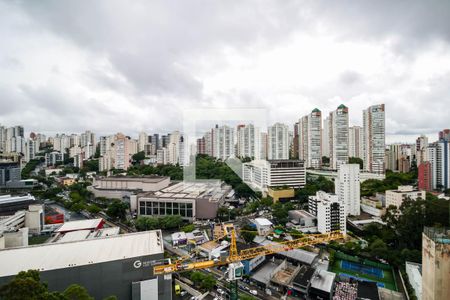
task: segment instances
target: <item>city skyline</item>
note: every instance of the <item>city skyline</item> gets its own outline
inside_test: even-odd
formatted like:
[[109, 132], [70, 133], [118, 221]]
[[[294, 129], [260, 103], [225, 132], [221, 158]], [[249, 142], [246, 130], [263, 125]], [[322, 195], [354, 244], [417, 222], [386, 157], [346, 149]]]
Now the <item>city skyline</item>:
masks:
[[245, 108], [264, 107], [270, 111], [270, 123], [281, 121], [290, 125], [316, 107], [324, 112], [333, 111], [341, 102], [350, 108], [350, 125], [362, 125], [362, 115], [352, 113], [383, 102], [387, 107], [386, 126], [387, 142], [412, 142], [418, 134], [427, 134], [430, 138], [441, 128], [446, 128], [446, 105], [450, 100], [446, 83], [450, 73], [450, 61], [448, 57], [448, 2], [432, 5], [421, 2], [391, 4], [386, 2], [352, 4], [351, 8], [325, 2], [305, 3], [287, 2], [207, 4], [178, 4], [162, 2], [107, 3], [99, 1], [88, 6], [78, 3], [66, 5], [48, 2], [39, 5], [16, 2], [1, 2], [2, 48], [0, 52], [0, 104], [2, 108], [0, 119], [3, 124], [21, 124], [38, 132], [55, 133], [59, 131], [80, 132], [89, 129], [101, 134], [110, 133], [111, 125], [117, 127], [112, 131], [135, 134], [141, 131], [168, 132], [181, 128], [180, 117], [184, 108], [233, 107]]

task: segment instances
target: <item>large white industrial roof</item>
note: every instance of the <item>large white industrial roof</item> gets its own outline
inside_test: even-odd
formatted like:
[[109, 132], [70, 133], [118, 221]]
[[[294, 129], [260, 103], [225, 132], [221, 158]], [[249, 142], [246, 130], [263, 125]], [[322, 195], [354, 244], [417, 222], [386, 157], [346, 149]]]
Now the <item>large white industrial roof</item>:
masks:
[[54, 232], [64, 232], [80, 230], [93, 229], [99, 228], [98, 227], [102, 221], [101, 217], [96, 219], [88, 219], [84, 220], [70, 221], [65, 223]]
[[163, 253], [163, 248], [162, 235], [160, 230], [150, 231], [98, 238], [72, 242], [44, 244], [26, 247], [11, 248], [0, 250], [0, 277], [15, 275], [23, 270], [36, 269], [42, 271], [74, 267], [117, 260]]

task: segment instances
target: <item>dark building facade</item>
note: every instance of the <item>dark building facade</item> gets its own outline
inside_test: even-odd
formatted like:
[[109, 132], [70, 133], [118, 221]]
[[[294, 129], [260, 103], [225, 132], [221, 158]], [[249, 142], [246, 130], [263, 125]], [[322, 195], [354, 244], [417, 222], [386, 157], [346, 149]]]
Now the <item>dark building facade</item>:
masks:
[[[153, 236], [156, 231], [151, 232], [136, 233], [98, 239], [100, 243], [87, 240], [75, 242], [45, 244], [40, 246], [10, 249], [0, 251], [0, 261], [3, 269], [3, 263], [10, 257], [26, 256], [27, 262], [36, 259], [36, 263], [29, 263], [29, 267], [22, 263], [24, 269], [40, 269], [41, 280], [48, 283], [49, 291], [62, 291], [72, 284], [78, 284], [86, 288], [91, 296], [98, 300], [113, 295], [119, 299], [142, 300], [146, 299], [165, 300], [170, 300], [172, 296], [171, 287], [171, 278], [166, 279], [162, 276], [153, 276], [153, 267], [156, 263], [160, 263], [164, 256], [162, 247], [156, 251], [154, 245], [150, 247], [142, 246], [146, 243], [155, 243], [155, 239], [146, 237], [146, 233]], [[4, 276], [7, 271], [0, 271], [0, 286], [11, 280], [15, 275]], [[63, 261], [67, 266], [54, 268], [53, 264], [57, 264]], [[149, 255], [133, 256], [147, 251]], [[47, 247], [46, 251], [32, 248]], [[18, 252], [8, 254], [8, 250]], [[80, 263], [80, 259], [89, 263]], [[160, 230], [158, 239], [162, 238]], [[111, 243], [111, 239], [115, 239], [115, 243]], [[90, 251], [94, 252], [91, 259]], [[45, 258], [37, 257], [44, 254]], [[59, 262], [54, 263], [52, 259]], [[104, 251], [104, 255], [99, 252]]]
[[12, 181], [20, 181], [21, 179], [21, 173], [20, 164], [17, 162], [0, 162], [0, 187], [5, 186], [7, 182]]

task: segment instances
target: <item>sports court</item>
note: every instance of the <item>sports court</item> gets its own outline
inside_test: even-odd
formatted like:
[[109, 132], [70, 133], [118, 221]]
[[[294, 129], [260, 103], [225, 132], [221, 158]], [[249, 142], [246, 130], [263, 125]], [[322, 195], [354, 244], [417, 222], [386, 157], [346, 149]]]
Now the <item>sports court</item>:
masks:
[[330, 271], [331, 271], [337, 274], [342, 278], [350, 278], [355, 280], [376, 282], [379, 287], [383, 287], [394, 291], [398, 291], [396, 286], [394, 274], [391, 266], [362, 258], [361, 257], [351, 256], [340, 252], [336, 252], [333, 263], [330, 267]]
[[379, 278], [383, 278], [383, 272], [381, 269], [369, 266], [366, 266], [351, 262], [350, 261], [342, 260], [341, 263], [341, 268], [345, 270], [349, 270], [357, 273], [375, 276], [375, 277]]

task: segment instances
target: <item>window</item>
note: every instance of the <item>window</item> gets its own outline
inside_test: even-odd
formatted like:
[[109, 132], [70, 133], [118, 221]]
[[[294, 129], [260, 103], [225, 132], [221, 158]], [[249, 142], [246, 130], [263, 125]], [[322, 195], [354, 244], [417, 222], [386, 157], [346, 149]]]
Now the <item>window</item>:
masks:
[[159, 215], [158, 202], [153, 202], [153, 209], [152, 207], [153, 211], [153, 215]]
[[173, 203], [173, 215], [178, 215], [180, 214], [179, 207], [179, 203]]
[[165, 205], [166, 207], [165, 202], [159, 202], [159, 213], [160, 215], [164, 215], [166, 214], [165, 207]]
[[152, 202], [146, 202], [146, 215], [152, 215]]

